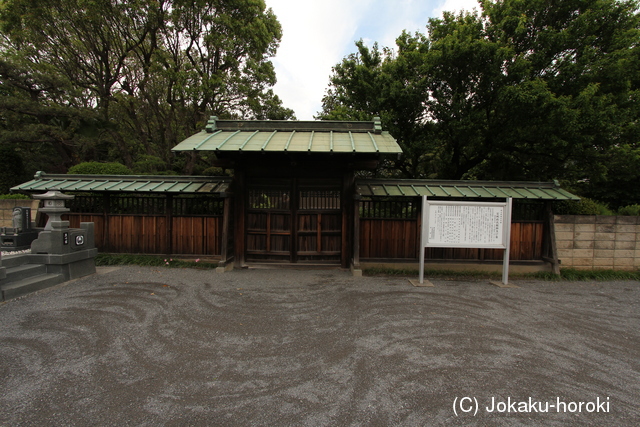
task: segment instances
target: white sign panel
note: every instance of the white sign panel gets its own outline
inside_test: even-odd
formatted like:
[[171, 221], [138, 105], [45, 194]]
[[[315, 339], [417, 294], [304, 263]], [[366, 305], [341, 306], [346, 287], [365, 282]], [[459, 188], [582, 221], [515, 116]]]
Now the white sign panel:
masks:
[[507, 285], [508, 277], [512, 201], [509, 197], [505, 203], [485, 202], [466, 202], [432, 201], [423, 195], [422, 221], [419, 280], [423, 284], [425, 247], [457, 248], [489, 248], [504, 249], [503, 270], [503, 283]]
[[428, 204], [428, 225], [426, 247], [460, 247], [483, 248], [505, 248], [504, 235], [504, 224], [506, 204], [486, 204], [476, 203], [472, 205], [452, 202], [430, 202]]

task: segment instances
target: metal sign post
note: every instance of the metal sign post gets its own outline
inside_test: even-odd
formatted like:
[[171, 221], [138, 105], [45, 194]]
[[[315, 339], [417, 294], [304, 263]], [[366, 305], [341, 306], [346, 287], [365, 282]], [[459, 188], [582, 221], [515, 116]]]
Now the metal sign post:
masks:
[[508, 279], [511, 221], [512, 199], [507, 197], [506, 202], [467, 202], [435, 201], [428, 200], [427, 196], [423, 196], [422, 213], [422, 224], [420, 236], [420, 260], [419, 283], [424, 284], [424, 252], [427, 247], [456, 248], [483, 248], [504, 249], [502, 284], [507, 285]]

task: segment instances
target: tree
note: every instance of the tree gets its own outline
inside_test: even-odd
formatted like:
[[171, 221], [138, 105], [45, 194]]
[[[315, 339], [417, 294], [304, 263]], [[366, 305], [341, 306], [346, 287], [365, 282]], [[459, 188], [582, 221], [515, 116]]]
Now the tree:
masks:
[[613, 152], [626, 145], [637, 148], [638, 137], [640, 62], [638, 1], [570, 0], [560, 2], [505, 0], [496, 2], [483, 1], [481, 13], [444, 14], [443, 18], [428, 21], [427, 35], [403, 33], [396, 41], [397, 50], [369, 48], [357, 42], [358, 51], [335, 66], [319, 118], [366, 117], [381, 115], [383, 123], [398, 140], [405, 152], [405, 158], [394, 164], [405, 177], [548, 180], [553, 179], [603, 181], [611, 174]]
[[[14, 70], [22, 68], [27, 79], [43, 82], [40, 86], [50, 87], [47, 82], [57, 80], [65, 90], [63, 96], [40, 90], [38, 96], [39, 104], [58, 108], [75, 117], [91, 114], [91, 138], [81, 140], [64, 162], [68, 164], [84, 160], [120, 160], [130, 168], [142, 156], [155, 156], [171, 166], [171, 148], [201, 127], [208, 116], [248, 118], [270, 116], [290, 118], [294, 112], [285, 108], [269, 88], [275, 83], [275, 73], [269, 58], [274, 55], [281, 36], [281, 28], [275, 16], [262, 0], [142, 0], [127, 2], [112, 0], [6, 0], [0, 12], [1, 50], [6, 58], [7, 73], [0, 75], [3, 83]], [[81, 129], [70, 127], [66, 141], [75, 141]], [[11, 111], [25, 121], [31, 120], [27, 111]], [[11, 100], [15, 95], [15, 84], [12, 91], [7, 92], [6, 99]], [[38, 141], [23, 135], [21, 142]], [[193, 162], [186, 162], [187, 171], [193, 168]], [[7, 110], [0, 110], [0, 115], [8, 114]]]

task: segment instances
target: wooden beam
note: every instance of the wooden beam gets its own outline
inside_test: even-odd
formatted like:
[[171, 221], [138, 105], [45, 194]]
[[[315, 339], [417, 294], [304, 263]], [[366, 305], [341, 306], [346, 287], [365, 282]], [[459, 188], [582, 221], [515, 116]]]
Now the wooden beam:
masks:
[[222, 228], [222, 232], [220, 244], [220, 251], [221, 257], [219, 263], [219, 267], [225, 267], [228, 260], [228, 250], [230, 230], [229, 231], [230, 226], [231, 206], [231, 198], [227, 197], [224, 200], [223, 215]]
[[547, 249], [546, 254], [547, 256], [542, 259], [548, 258], [552, 265], [552, 270], [554, 274], [559, 275], [560, 273], [560, 261], [558, 257], [557, 245], [555, 235], [555, 224], [551, 201], [545, 201], [545, 233], [546, 237], [543, 241], [543, 255]]
[[349, 268], [349, 264], [351, 260], [354, 241], [353, 231], [352, 227], [354, 214], [355, 178], [354, 172], [350, 170], [343, 175], [343, 182], [341, 194], [342, 226], [342, 247], [341, 264], [343, 268]]
[[171, 255], [173, 251], [173, 194], [167, 194], [166, 199], [166, 210], [165, 212], [167, 224], [166, 228], [167, 232], [167, 255]]
[[238, 268], [244, 267], [245, 263], [245, 218], [246, 192], [245, 171], [236, 169], [234, 177], [235, 184], [234, 191], [235, 218], [234, 243], [234, 266]]

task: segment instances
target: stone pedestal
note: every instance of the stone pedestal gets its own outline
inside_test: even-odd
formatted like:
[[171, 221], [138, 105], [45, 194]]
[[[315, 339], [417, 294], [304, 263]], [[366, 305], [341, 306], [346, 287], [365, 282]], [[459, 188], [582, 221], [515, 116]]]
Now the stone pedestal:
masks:
[[75, 197], [65, 195], [57, 191], [51, 191], [43, 195], [33, 196], [44, 201], [44, 207], [39, 210], [49, 215], [46, 227], [31, 244], [31, 262], [46, 264], [48, 273], [62, 274], [68, 280], [95, 273], [95, 264], [94, 259], [97, 254], [94, 239], [94, 223], [81, 223], [79, 228], [69, 228], [69, 221], [61, 221], [61, 215], [69, 211], [65, 206], [64, 202]]

